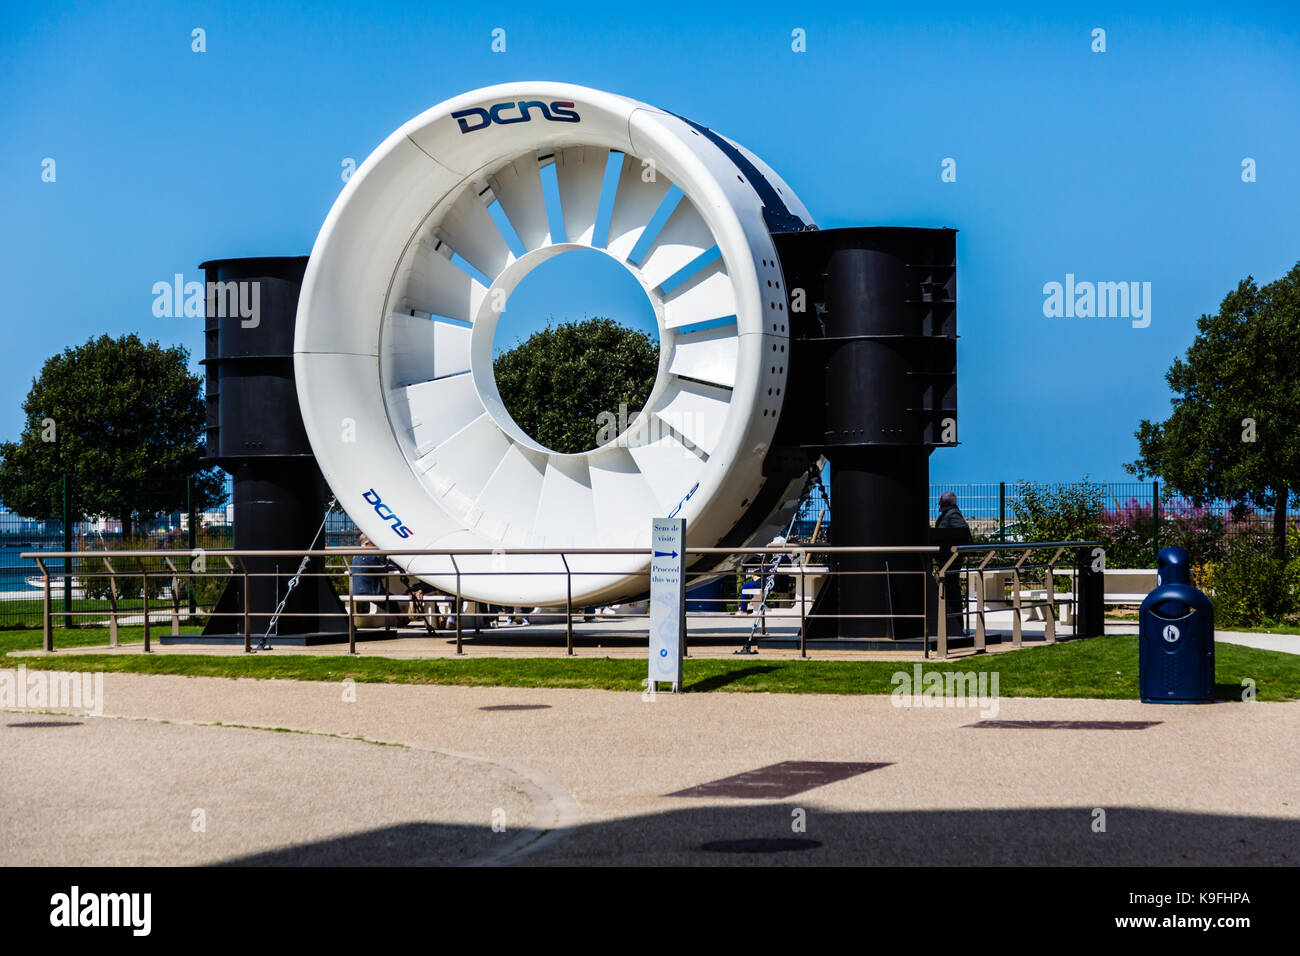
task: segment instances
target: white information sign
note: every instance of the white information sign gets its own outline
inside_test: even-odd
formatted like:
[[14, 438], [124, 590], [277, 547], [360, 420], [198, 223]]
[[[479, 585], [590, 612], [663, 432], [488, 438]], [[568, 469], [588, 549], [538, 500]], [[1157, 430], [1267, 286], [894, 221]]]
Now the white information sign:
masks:
[[649, 666], [648, 681], [652, 691], [656, 682], [671, 682], [674, 691], [679, 691], [682, 683], [682, 655], [685, 626], [685, 578], [684, 571], [685, 519], [657, 518], [652, 522], [651, 559]]

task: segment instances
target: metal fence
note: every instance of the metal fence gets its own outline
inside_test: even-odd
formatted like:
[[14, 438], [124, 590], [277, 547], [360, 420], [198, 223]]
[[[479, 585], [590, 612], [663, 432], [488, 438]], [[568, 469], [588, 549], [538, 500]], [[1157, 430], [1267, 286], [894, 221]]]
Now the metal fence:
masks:
[[1235, 541], [1265, 542], [1272, 532], [1273, 513], [1246, 503], [1217, 500], [1198, 505], [1186, 497], [1170, 494], [1157, 482], [1007, 482], [931, 485], [930, 514], [937, 515], [939, 495], [953, 491], [977, 541], [1020, 542], [1058, 538], [1098, 538], [1106, 549], [1108, 566], [1153, 568], [1160, 549], [1171, 544], [1188, 549], [1194, 565], [1219, 560]]
[[[1186, 499], [1169, 495], [1155, 482], [1080, 482], [1048, 483], [1008, 482], [933, 484], [929, 490], [930, 516], [937, 515], [939, 494], [953, 491], [978, 543], [1000, 543], [1095, 538], [1103, 542], [1110, 567], [1154, 568], [1155, 556], [1164, 545], [1176, 544], [1190, 550], [1195, 565], [1217, 560], [1234, 539], [1268, 539], [1273, 515], [1246, 505], [1218, 500], [1199, 508]], [[173, 505], [186, 500], [190, 477], [141, 479], [139, 491], [142, 504], [130, 536], [123, 533], [120, 520], [72, 514], [81, 489], [95, 479], [61, 475], [48, 514], [27, 518], [0, 505], [0, 627], [38, 627], [41, 620], [37, 567], [19, 556], [23, 551], [230, 548], [233, 544], [233, 510], [229, 503], [229, 477], [218, 505], [187, 510]], [[833, 517], [829, 493], [822, 481], [812, 482], [790, 528], [792, 542], [832, 541]], [[350, 546], [358, 543], [358, 528], [340, 508], [326, 519], [323, 546]], [[54, 596], [63, 623], [75, 610], [102, 610], [103, 598], [82, 590], [75, 584]], [[150, 508], [151, 502], [165, 502], [171, 507]]]
[[[135, 507], [129, 530], [124, 528], [121, 516], [89, 516], [77, 513], [77, 502], [106, 482], [97, 476], [60, 475], [40, 478], [39, 485], [49, 491], [41, 498], [49, 503], [33, 516], [17, 513], [0, 499], [0, 628], [32, 628], [41, 626], [41, 589], [37, 564], [20, 556], [25, 551], [57, 551], [61, 552], [220, 549], [233, 547], [234, 531], [230, 476], [221, 473], [221, 485], [216, 502], [201, 507], [194, 492], [194, 476], [142, 478], [123, 483]], [[54, 597], [60, 627], [78, 612], [105, 612], [108, 605], [99, 588], [85, 588], [76, 580], [65, 590], [60, 582]], [[336, 508], [327, 518], [322, 545], [333, 547], [357, 544], [358, 530], [346, 513]], [[128, 609], [139, 599], [123, 599], [124, 609]]]
[[[1198, 506], [1187, 497], [1172, 495], [1157, 482], [1084, 482], [1004, 482], [931, 484], [929, 491], [929, 514], [932, 520], [938, 514], [940, 494], [953, 492], [977, 542], [1015, 543], [1064, 539], [1098, 538], [1107, 552], [1107, 563], [1115, 567], [1154, 568], [1157, 553], [1168, 544], [1187, 548], [1195, 564], [1219, 560], [1233, 541], [1266, 541], [1272, 532], [1273, 512], [1246, 503], [1217, 500]], [[829, 540], [834, 519], [828, 490], [819, 481], [809, 492], [793, 525], [792, 539], [807, 542], [816, 527], [819, 540]], [[1288, 524], [1294, 529], [1298, 522], [1293, 518]]]
[[[74, 551], [155, 548], [229, 547], [233, 539], [226, 507], [202, 508], [193, 476], [144, 478], [125, 481], [78, 475], [37, 476], [8, 474], [7, 486], [18, 489], [26, 513], [16, 513], [9, 502], [0, 502], [0, 627], [39, 627], [41, 594], [36, 563], [22, 558], [23, 551], [42, 550]], [[90, 517], [79, 513], [78, 502], [103, 496], [105, 487], [119, 489], [122, 499], [132, 501], [132, 511], [125, 528], [121, 517]], [[74, 583], [55, 595], [59, 608], [68, 612], [98, 606], [96, 598]], [[229, 498], [227, 478], [221, 499]]]
[[[394, 549], [347, 547], [306, 551], [228, 550], [204, 553], [202, 563], [168, 548], [142, 551], [24, 552], [40, 570], [43, 646], [46, 653], [57, 650], [56, 622], [60, 617], [109, 627], [110, 644], [117, 647], [120, 625], [142, 627], [141, 652], [151, 652], [155, 625], [170, 623], [170, 634], [179, 638], [184, 623], [195, 637], [207, 621], [219, 622], [220, 640], [242, 644], [246, 654], [275, 644], [279, 620], [309, 618], [315, 627], [331, 614], [284, 611], [290, 591], [301, 578], [326, 578], [345, 600], [333, 619], [345, 618], [349, 653], [356, 654], [359, 631], [380, 630], [385, 637], [420, 620], [412, 634], [446, 632], [463, 654], [467, 618], [476, 632], [523, 612], [474, 602], [471, 580], [503, 574], [552, 575], [564, 581], [569, 598], [549, 611], [563, 627], [568, 654], [574, 653], [576, 631], [587, 624], [596, 640], [610, 637], [609, 624], [648, 633], [649, 601], [612, 606], [614, 622], [572, 599], [574, 578], [609, 576], [613, 567], [591, 563], [592, 558], [636, 559], [649, 589], [651, 549]], [[1017, 648], [1025, 638], [1021, 611], [1042, 607], [1045, 643], [1058, 640], [1057, 612], [1064, 603], [1076, 608], [1061, 619], [1079, 637], [1101, 633], [1079, 630], [1078, 594], [1054, 595], [1054, 574], [1069, 574], [1078, 581], [1084, 555], [1095, 541], [1020, 545], [970, 545], [946, 552], [938, 546], [868, 547], [685, 548], [686, 563], [702, 559], [713, 565], [708, 571], [686, 570], [688, 634], [697, 641], [702, 635], [740, 642], [739, 654], [748, 652], [760, 637], [783, 640], [807, 656], [810, 624], [848, 621], [853, 635], [864, 633], [856, 625], [870, 621], [867, 633], [902, 634], [896, 646], [946, 658], [959, 642], [980, 653], [995, 636], [986, 619], [995, 612], [1007, 616], [1006, 635]], [[860, 581], [863, 575], [884, 576], [886, 588], [899, 594], [868, 613], [820, 610], [816, 598], [822, 588]], [[355, 559], [440, 559], [443, 590], [410, 588], [405, 576], [400, 590], [388, 584], [398, 571], [357, 564]], [[109, 607], [65, 612], [55, 606], [55, 592], [65, 590], [74, 577], [104, 580]], [[250, 605], [253, 579], [275, 580], [276, 612]], [[1012, 598], [986, 594], [985, 575], [1004, 570], [1012, 576]], [[733, 587], [695, 601], [704, 606], [691, 610], [691, 585], [729, 579]], [[885, 559], [882, 570], [847, 570], [837, 558], [875, 554]], [[255, 569], [270, 559], [289, 559], [301, 569], [290, 584], [281, 572]], [[231, 578], [238, 584], [243, 606], [217, 605], [215, 597]], [[497, 569], [499, 560], [529, 558], [527, 572]], [[823, 636], [818, 640], [867, 646], [877, 638]], [[382, 580], [384, 587], [358, 594], [357, 581], [368, 577]], [[905, 586], [917, 577], [932, 579], [933, 588]], [[141, 603], [127, 607], [120, 596], [139, 592]], [[1036, 580], [1044, 584], [1043, 592], [1021, 590]], [[965, 631], [972, 614], [976, 620], [973, 635]], [[955, 569], [958, 559], [972, 561], [969, 568]], [[747, 597], [744, 579], [757, 579]], [[892, 570], [887, 558], [902, 559]]]

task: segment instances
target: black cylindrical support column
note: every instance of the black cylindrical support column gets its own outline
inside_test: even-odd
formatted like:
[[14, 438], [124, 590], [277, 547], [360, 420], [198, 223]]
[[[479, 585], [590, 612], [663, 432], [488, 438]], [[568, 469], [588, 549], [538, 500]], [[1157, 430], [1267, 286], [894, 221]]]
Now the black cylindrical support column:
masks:
[[[928, 463], [923, 449], [908, 449], [908, 454], [878, 449], [846, 449], [828, 452], [831, 464], [831, 502], [862, 502], [835, 514], [831, 525], [833, 546], [888, 546], [917, 547], [917, 534], [924, 534], [927, 523]], [[926, 564], [914, 555], [838, 555], [836, 581], [838, 589], [839, 637], [920, 637], [924, 631], [921, 616], [926, 606]], [[893, 615], [916, 615], [904, 620]], [[930, 626], [936, 624], [930, 609]]]
[[[930, 543], [928, 458], [935, 446], [956, 444], [955, 234], [954, 230], [880, 227], [773, 234], [788, 288], [791, 332], [789, 385], [770, 458], [825, 455], [830, 467], [831, 543], [837, 546], [893, 546], [916, 548]], [[837, 555], [836, 576], [813, 608], [816, 636], [917, 638], [936, 631], [935, 583], [927, 560], [914, 555]]]
[[908, 440], [908, 358], [905, 349], [909, 327], [909, 312], [907, 302], [906, 263], [895, 255], [874, 249], [850, 248], [833, 252], [826, 263], [825, 313], [825, 336], [831, 346], [826, 362], [826, 426], [824, 443], [827, 447], [900, 442]]
[[[234, 517], [234, 547], [239, 550], [307, 550], [323, 521], [328, 492], [307, 438], [298, 405], [293, 366], [293, 342], [297, 303], [307, 256], [217, 260], [202, 263], [207, 279], [206, 370], [208, 412], [207, 441], [209, 459], [231, 473]], [[320, 573], [324, 562], [311, 561], [275, 627], [278, 636], [299, 641], [341, 639], [348, 629], [338, 597]], [[247, 559], [250, 627], [254, 639], [264, 634], [300, 563], [300, 557]], [[212, 616], [204, 636], [242, 634], [243, 578], [231, 577], [216, 610], [231, 613]]]
[[[909, 333], [913, 332], [906, 262], [895, 254], [875, 249], [851, 248], [834, 251], [826, 265], [826, 337], [831, 344], [826, 367], [826, 415], [825, 452], [831, 464], [831, 501], [851, 506], [834, 509], [831, 542], [837, 546], [917, 546], [928, 521], [928, 447], [908, 444], [911, 434]], [[915, 557], [865, 554], [842, 556], [838, 564], [840, 635], [847, 637], [917, 637], [922, 635], [922, 619], [900, 619], [897, 615], [921, 615], [925, 603], [923, 564]]]

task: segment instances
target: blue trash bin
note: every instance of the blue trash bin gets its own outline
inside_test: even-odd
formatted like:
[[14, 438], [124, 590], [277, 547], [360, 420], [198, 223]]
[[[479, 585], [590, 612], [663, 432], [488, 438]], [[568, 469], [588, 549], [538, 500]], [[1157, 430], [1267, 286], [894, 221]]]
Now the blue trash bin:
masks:
[[[1157, 587], [1167, 584], [1179, 584], [1190, 585], [1190, 554], [1184, 549], [1173, 545], [1161, 550], [1157, 557]], [[1164, 613], [1180, 616], [1186, 613], [1186, 605], [1178, 604], [1170, 604], [1164, 609]]]
[[1168, 584], [1190, 584], [1190, 555], [1185, 549], [1174, 546], [1170, 546], [1161, 550], [1157, 557], [1157, 586]]
[[1207, 595], [1190, 585], [1173, 583], [1160, 585], [1145, 598], [1140, 609], [1139, 640], [1139, 677], [1140, 697], [1143, 702], [1176, 703], [1193, 703], [1208, 702], [1214, 700], [1214, 632], [1213, 607]]

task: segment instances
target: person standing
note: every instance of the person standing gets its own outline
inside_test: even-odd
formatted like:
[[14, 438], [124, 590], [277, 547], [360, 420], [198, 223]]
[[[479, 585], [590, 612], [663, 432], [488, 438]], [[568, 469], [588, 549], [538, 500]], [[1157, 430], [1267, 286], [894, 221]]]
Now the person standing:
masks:
[[[934, 543], [947, 547], [939, 553], [939, 567], [943, 566], [950, 557], [953, 546], [971, 543], [971, 533], [965, 518], [958, 506], [957, 498], [954, 492], [946, 491], [939, 497], [939, 514], [933, 527], [937, 533], [932, 536]], [[965, 629], [962, 617], [963, 606], [960, 571], [964, 564], [964, 559], [958, 556], [945, 576], [945, 611], [948, 616], [949, 634], [965, 634]]]
[[955, 493], [951, 491], [946, 491], [939, 497], [939, 515], [934, 524], [935, 529], [965, 529], [969, 538], [969, 527], [959, 507]]
[[[377, 597], [384, 593], [384, 576], [392, 566], [384, 557], [378, 554], [370, 555], [361, 554], [353, 556], [349, 570], [357, 579], [353, 586], [353, 594], [358, 596]], [[375, 544], [365, 535], [361, 533], [358, 546], [365, 548], [376, 548]]]

